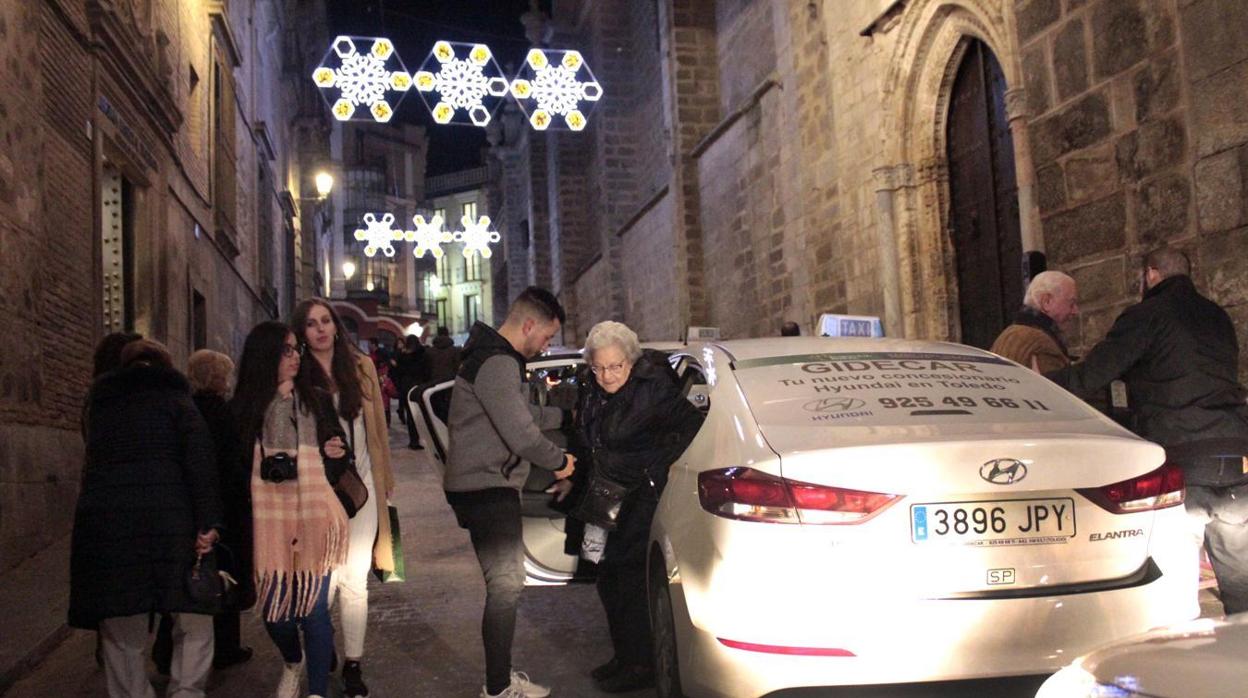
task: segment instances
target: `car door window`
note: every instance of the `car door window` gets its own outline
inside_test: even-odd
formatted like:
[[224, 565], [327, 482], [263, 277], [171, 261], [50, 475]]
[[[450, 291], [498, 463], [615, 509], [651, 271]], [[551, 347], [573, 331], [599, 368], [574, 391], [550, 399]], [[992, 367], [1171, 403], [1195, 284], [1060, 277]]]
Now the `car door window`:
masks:
[[682, 394], [696, 407], [705, 414], [709, 409], [710, 402], [709, 393], [709, 386], [703, 369], [693, 357], [687, 356], [680, 356], [681, 369], [677, 372], [680, 376]]

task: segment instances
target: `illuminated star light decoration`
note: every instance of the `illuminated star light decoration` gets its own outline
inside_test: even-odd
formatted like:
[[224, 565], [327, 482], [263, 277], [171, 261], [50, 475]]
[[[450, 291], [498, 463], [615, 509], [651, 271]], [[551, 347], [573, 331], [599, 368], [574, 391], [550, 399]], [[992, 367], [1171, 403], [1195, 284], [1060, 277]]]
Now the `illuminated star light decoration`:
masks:
[[491, 51], [487, 45], [442, 41], [438, 41], [414, 77], [415, 86], [429, 110], [437, 124], [467, 123], [481, 128], [489, 124], [495, 110], [508, 93], [510, 87]]
[[496, 231], [488, 230], [492, 220], [487, 216], [482, 216], [474, 222], [471, 216], [465, 215], [461, 218], [461, 223], [465, 228], [461, 231], [457, 231], [454, 235], [454, 241], [463, 243], [463, 254], [465, 258], [469, 258], [475, 253], [479, 252], [481, 256], [488, 259], [493, 255], [488, 244], [498, 242], [502, 236]]
[[532, 127], [542, 132], [552, 127], [581, 131], [587, 126], [588, 114], [602, 97], [603, 91], [583, 57], [578, 51], [543, 50], [534, 48], [530, 50], [522, 67], [511, 82], [511, 93], [526, 114]]
[[[390, 40], [386, 38], [338, 36], [312, 76], [334, 117], [341, 121], [350, 121], [357, 115], [360, 107], [364, 107], [374, 121], [388, 122], [412, 85], [412, 79]], [[329, 94], [330, 90], [337, 90], [338, 97], [331, 102]], [[390, 92], [397, 93], [392, 104], [387, 98]], [[360, 48], [367, 46], [367, 51], [361, 52]]]
[[416, 258], [422, 258], [427, 251], [436, 259], [440, 259], [444, 254], [441, 245], [453, 241], [453, 234], [443, 229], [443, 221], [441, 215], [434, 215], [427, 223], [423, 216], [418, 214], [412, 218], [417, 229], [405, 231], [404, 236], [407, 241], [416, 243], [413, 253]]
[[392, 241], [405, 239], [405, 231], [392, 229], [395, 218], [391, 213], [384, 213], [379, 219], [372, 213], [365, 213], [362, 219], [366, 228], [354, 230], [354, 236], [356, 240], [368, 242], [363, 252], [371, 258], [378, 251], [382, 252], [388, 257], [394, 257], [395, 251]]

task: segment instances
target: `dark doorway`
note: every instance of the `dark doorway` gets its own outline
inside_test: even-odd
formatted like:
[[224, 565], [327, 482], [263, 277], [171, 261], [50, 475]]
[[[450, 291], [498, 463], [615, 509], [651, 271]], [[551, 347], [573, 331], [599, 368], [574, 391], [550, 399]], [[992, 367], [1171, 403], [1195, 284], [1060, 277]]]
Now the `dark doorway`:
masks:
[[947, 136], [951, 202], [949, 221], [956, 259], [963, 343], [988, 348], [1020, 307], [1024, 291], [1023, 262], [1013, 145], [1004, 106], [1005, 80], [1002, 69], [989, 48], [979, 40], [969, 39], [952, 88], [947, 126]]

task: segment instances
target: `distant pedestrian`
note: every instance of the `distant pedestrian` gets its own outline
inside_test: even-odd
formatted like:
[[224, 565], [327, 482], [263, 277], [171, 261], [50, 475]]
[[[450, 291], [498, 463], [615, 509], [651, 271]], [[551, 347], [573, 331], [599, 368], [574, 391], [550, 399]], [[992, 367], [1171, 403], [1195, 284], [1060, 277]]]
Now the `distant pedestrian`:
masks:
[[[662, 352], [642, 350], [635, 332], [622, 323], [607, 320], [592, 327], [585, 342], [585, 358], [594, 380], [582, 382], [575, 424], [585, 451], [575, 478], [579, 486], [573, 498], [593, 497], [586, 484], [601, 476], [628, 489], [613, 528], [587, 520], [579, 537], [572, 522], [568, 521], [569, 543], [597, 564], [597, 588], [606, 613], [614, 656], [590, 672], [598, 687], [609, 694], [651, 687], [654, 682], [647, 588], [646, 563], [650, 527], [671, 466], [689, 444], [702, 422], [702, 415], [681, 393], [679, 379]], [[567, 480], [557, 482], [552, 489], [561, 501], [573, 487]], [[604, 507], [587, 507], [599, 511]]]
[[404, 340], [403, 351], [397, 358], [394, 373], [398, 389], [399, 413], [408, 431], [409, 440], [408, 447], [414, 450], [422, 449], [415, 423], [415, 417], [410, 411], [409, 400], [412, 389], [428, 382], [430, 374], [429, 363], [426, 354], [426, 349], [417, 336], [409, 334]]
[[250, 472], [255, 584], [265, 628], [285, 662], [275, 698], [300, 698], [305, 668], [311, 696], [327, 697], [334, 643], [329, 607], [330, 573], [346, 561], [349, 533], [348, 518], [325, 474], [325, 458], [340, 458], [346, 453], [341, 437], [325, 439], [318, 432], [318, 413], [329, 396], [316, 391], [298, 391], [295, 379], [301, 363], [300, 345], [289, 326], [270, 320], [257, 325], [246, 338], [239, 366], [238, 381], [231, 404], [246, 448], [251, 451]]
[[1047, 271], [1037, 274], [1031, 281], [1024, 296], [1023, 306], [1014, 319], [1013, 323], [1005, 328], [995, 341], [990, 351], [1029, 368], [1034, 368], [1042, 373], [1057, 370], [1070, 365], [1071, 361], [1063, 336], [1063, 327], [1078, 315], [1077, 286], [1073, 277], [1058, 271]]
[[[429, 385], [434, 385], [453, 380], [459, 371], [461, 359], [461, 349], [455, 345], [447, 327], [439, 326], [431, 346], [426, 353], [429, 364]], [[449, 418], [451, 391], [443, 391], [434, 395], [431, 402], [434, 414], [445, 423]]]
[[554, 472], [557, 479], [567, 478], [574, 470], [575, 457], [565, 453], [540, 432], [560, 426], [564, 414], [558, 408], [540, 408], [530, 403], [524, 377], [526, 360], [542, 352], [560, 330], [565, 314], [557, 299], [547, 290], [530, 286], [514, 301], [502, 326], [497, 331], [480, 322], [473, 325], [454, 386], [449, 423], [449, 454], [443, 487], [460, 526], [467, 529], [487, 586], [482, 628], [486, 660], [486, 681], [481, 698], [539, 698], [549, 695], [549, 689], [531, 682], [526, 675], [512, 670], [511, 655], [519, 597], [525, 581], [520, 494], [532, 464]]
[[1227, 615], [1248, 610], [1248, 408], [1245, 389], [1238, 381], [1239, 345], [1228, 313], [1195, 290], [1187, 257], [1174, 249], [1162, 248], [1146, 256], [1142, 277], [1143, 300], [1120, 313], [1106, 337], [1093, 348], [1082, 362], [1046, 375], [1079, 396], [1093, 396], [1119, 377], [1126, 382], [1134, 432], [1165, 447], [1167, 459], [1182, 468], [1186, 485], [1186, 509], [1204, 528], [1204, 544], [1218, 581], [1220, 596]]
[[800, 336], [800, 327], [795, 321], [785, 321], [781, 328], [781, 336]]
[[187, 380], [173, 368], [167, 348], [148, 339], [127, 342], [120, 354], [120, 368], [102, 373], [90, 389], [86, 425], [86, 460], [74, 521], [71, 553], [70, 626], [100, 630], [108, 694], [115, 697], [156, 696], [147, 678], [145, 654], [152, 613], [174, 613], [180, 659], [171, 670], [170, 696], [203, 697], [213, 652], [212, 609], [192, 601], [184, 582], [198, 555], [211, 551], [224, 524], [210, 434], [192, 400]]
[[193, 391], [193, 400], [207, 424], [213, 440], [224, 511], [225, 526], [221, 543], [227, 552], [218, 555], [219, 567], [230, 574], [239, 584], [228, 600], [227, 608], [214, 616], [214, 667], [219, 669], [248, 661], [253, 655], [252, 648], [241, 645], [240, 612], [251, 608], [255, 602], [255, 590], [252, 571], [252, 520], [250, 486], [251, 475], [250, 444], [244, 448], [235, 418], [227, 403], [234, 363], [227, 355], [204, 349], [195, 352], [189, 357], [187, 375]]
[[368, 502], [350, 521], [350, 542], [347, 560], [334, 574], [331, 592], [331, 606], [336, 594], [340, 598], [345, 659], [342, 674], [346, 696], [368, 696], [369, 690], [361, 675], [368, 615], [368, 577], [371, 570], [393, 571], [395, 566], [388, 506], [394, 487], [385, 400], [373, 361], [350, 344], [348, 333], [340, 318], [327, 301], [313, 298], [302, 301], [295, 307], [292, 324], [309, 353], [300, 367], [297, 379], [301, 394], [317, 389], [332, 395], [334, 408], [355, 459], [356, 468], [369, 492]]

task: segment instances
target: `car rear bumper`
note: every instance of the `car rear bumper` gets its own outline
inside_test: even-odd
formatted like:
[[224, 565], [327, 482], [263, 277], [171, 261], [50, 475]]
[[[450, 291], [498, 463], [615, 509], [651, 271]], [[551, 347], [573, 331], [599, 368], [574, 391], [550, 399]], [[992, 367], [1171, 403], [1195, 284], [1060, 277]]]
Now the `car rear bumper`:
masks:
[[[682, 684], [690, 696], [759, 696], [789, 688], [967, 679], [1052, 672], [1099, 644], [1198, 615], [1194, 579], [1187, 574], [1162, 574], [1147, 582], [1118, 589], [1033, 598], [999, 599], [903, 599], [884, 596], [843, 599], [832, 608], [811, 608], [805, 615], [793, 615], [798, 606], [773, 590], [750, 601], [771, 610], [741, 608], [756, 619], [751, 623], [723, 622], [722, 617], [692, 618], [682, 584], [671, 588], [679, 641]], [[720, 639], [762, 645], [846, 651], [854, 656], [795, 656], [727, 647]]]

